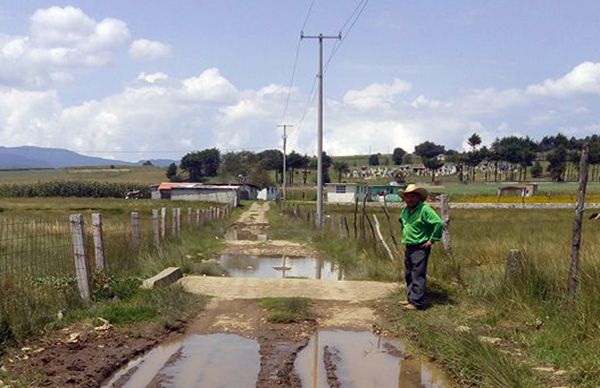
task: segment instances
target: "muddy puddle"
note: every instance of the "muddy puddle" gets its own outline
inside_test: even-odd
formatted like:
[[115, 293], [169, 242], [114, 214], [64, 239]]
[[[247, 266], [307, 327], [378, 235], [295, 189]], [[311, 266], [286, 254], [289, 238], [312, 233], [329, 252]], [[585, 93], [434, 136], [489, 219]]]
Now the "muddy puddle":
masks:
[[219, 262], [228, 273], [230, 277], [280, 278], [303, 278], [327, 280], [343, 280], [343, 274], [338, 265], [330, 261], [325, 260], [312, 257], [296, 257], [280, 256], [276, 257], [268, 256], [238, 255], [225, 254], [220, 257]]
[[260, 368], [259, 346], [257, 341], [235, 335], [225, 334], [213, 334], [211, 335], [191, 335], [179, 340], [164, 344], [155, 348], [144, 356], [132, 361], [124, 368], [113, 376], [103, 387], [251, 387], [255, 386]]
[[446, 386], [442, 374], [432, 366], [413, 357], [404, 357], [405, 350], [401, 343], [380, 337], [368, 332], [328, 331], [318, 331], [310, 340], [308, 346], [299, 353], [295, 363], [295, 369], [302, 382], [302, 386], [311, 388], [330, 387], [382, 388], [387, 387], [425, 387], [429, 388]]

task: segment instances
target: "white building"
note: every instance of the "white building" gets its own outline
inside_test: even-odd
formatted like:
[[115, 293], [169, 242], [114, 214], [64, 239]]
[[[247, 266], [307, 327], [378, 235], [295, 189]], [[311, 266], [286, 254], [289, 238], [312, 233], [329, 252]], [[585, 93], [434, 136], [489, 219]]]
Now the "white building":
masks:
[[360, 202], [364, 199], [368, 192], [368, 187], [366, 184], [354, 183], [326, 183], [327, 203], [354, 203], [358, 197]]
[[274, 186], [270, 186], [262, 189], [258, 191], [257, 199], [262, 200], [273, 201], [277, 199], [278, 193], [278, 188]]

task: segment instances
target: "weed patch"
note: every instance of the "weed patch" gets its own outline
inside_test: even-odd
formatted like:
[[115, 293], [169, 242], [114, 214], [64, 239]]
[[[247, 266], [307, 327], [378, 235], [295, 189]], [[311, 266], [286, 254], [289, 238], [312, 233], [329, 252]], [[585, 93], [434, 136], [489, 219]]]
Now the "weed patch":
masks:
[[261, 299], [260, 304], [262, 307], [269, 311], [268, 321], [272, 323], [291, 323], [300, 322], [312, 318], [311, 307], [311, 302], [309, 299], [296, 297], [290, 298], [265, 298]]

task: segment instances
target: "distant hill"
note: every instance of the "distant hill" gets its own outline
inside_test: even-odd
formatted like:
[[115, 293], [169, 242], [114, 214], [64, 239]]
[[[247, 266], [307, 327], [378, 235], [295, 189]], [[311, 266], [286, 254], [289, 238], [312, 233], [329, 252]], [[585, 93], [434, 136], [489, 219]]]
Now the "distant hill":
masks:
[[0, 169], [27, 168], [58, 168], [69, 167], [92, 166], [123, 165], [135, 165], [135, 163], [119, 160], [99, 158], [82, 155], [65, 149], [28, 146], [14, 147], [0, 147]]

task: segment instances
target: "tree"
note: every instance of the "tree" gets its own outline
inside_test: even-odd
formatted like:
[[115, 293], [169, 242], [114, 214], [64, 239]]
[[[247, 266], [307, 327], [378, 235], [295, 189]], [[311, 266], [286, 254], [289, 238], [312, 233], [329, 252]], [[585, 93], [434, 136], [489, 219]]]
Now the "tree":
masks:
[[153, 166], [153, 163], [149, 160], [147, 160], [143, 162], [142, 165], [143, 166]]
[[560, 182], [564, 181], [564, 174], [566, 165], [567, 155], [567, 150], [565, 146], [561, 145], [555, 149], [547, 154], [547, 159], [549, 163], [547, 169], [553, 181]]
[[473, 133], [468, 139], [467, 142], [473, 152], [482, 142], [482, 140], [481, 138], [477, 133]]
[[338, 173], [338, 182], [340, 182], [341, 184], [342, 174], [349, 171], [349, 164], [343, 161], [333, 161], [333, 166], [334, 170]]
[[379, 154], [373, 154], [369, 156], [368, 164], [371, 166], [377, 166], [380, 164], [379, 159]]
[[286, 165], [289, 170], [288, 171], [289, 176], [288, 183], [293, 184], [294, 170], [298, 169], [302, 169], [307, 167], [309, 162], [308, 158], [305, 154], [304, 156], [293, 151], [287, 156], [286, 161]]
[[443, 145], [439, 145], [429, 141], [426, 141], [416, 146], [415, 147], [415, 153], [421, 157], [424, 166], [432, 172], [432, 182], [436, 181], [435, 180], [435, 171], [443, 166], [444, 162], [438, 159], [437, 156], [445, 153], [445, 148]]
[[[332, 164], [332, 159], [331, 157], [327, 155], [325, 151], [323, 151], [322, 154], [322, 164], [323, 184], [331, 182], [329, 175], [329, 168]], [[317, 157], [311, 157], [309, 163], [310, 168], [315, 169], [319, 168], [318, 167], [318, 162]]]
[[219, 150], [215, 148], [211, 148], [186, 154], [182, 159], [180, 165], [182, 169], [187, 171], [189, 175], [189, 181], [200, 181], [204, 177], [216, 176], [217, 174], [220, 162], [220, 154]]
[[408, 153], [405, 150], [399, 147], [398, 147], [393, 150], [392, 159], [395, 165], [399, 165], [403, 164], [403, 160], [404, 156]]
[[543, 172], [543, 169], [541, 164], [539, 161], [535, 161], [531, 169], [531, 176], [534, 178], [540, 178]]
[[241, 182], [247, 181], [251, 172], [259, 163], [259, 158], [253, 152], [247, 151], [241, 151], [239, 152], [230, 152], [225, 154], [222, 159], [221, 169], [221, 173], [223, 176], [233, 178]]
[[176, 163], [172, 162], [174, 163], [169, 164], [166, 170], [165, 176], [170, 180], [169, 181], [173, 182], [177, 176], [177, 167]]
[[280, 182], [277, 175], [283, 171], [283, 154], [280, 150], [274, 149], [269, 149], [261, 152], [257, 154], [260, 163], [265, 170], [275, 171], [275, 178], [276, 182]]

